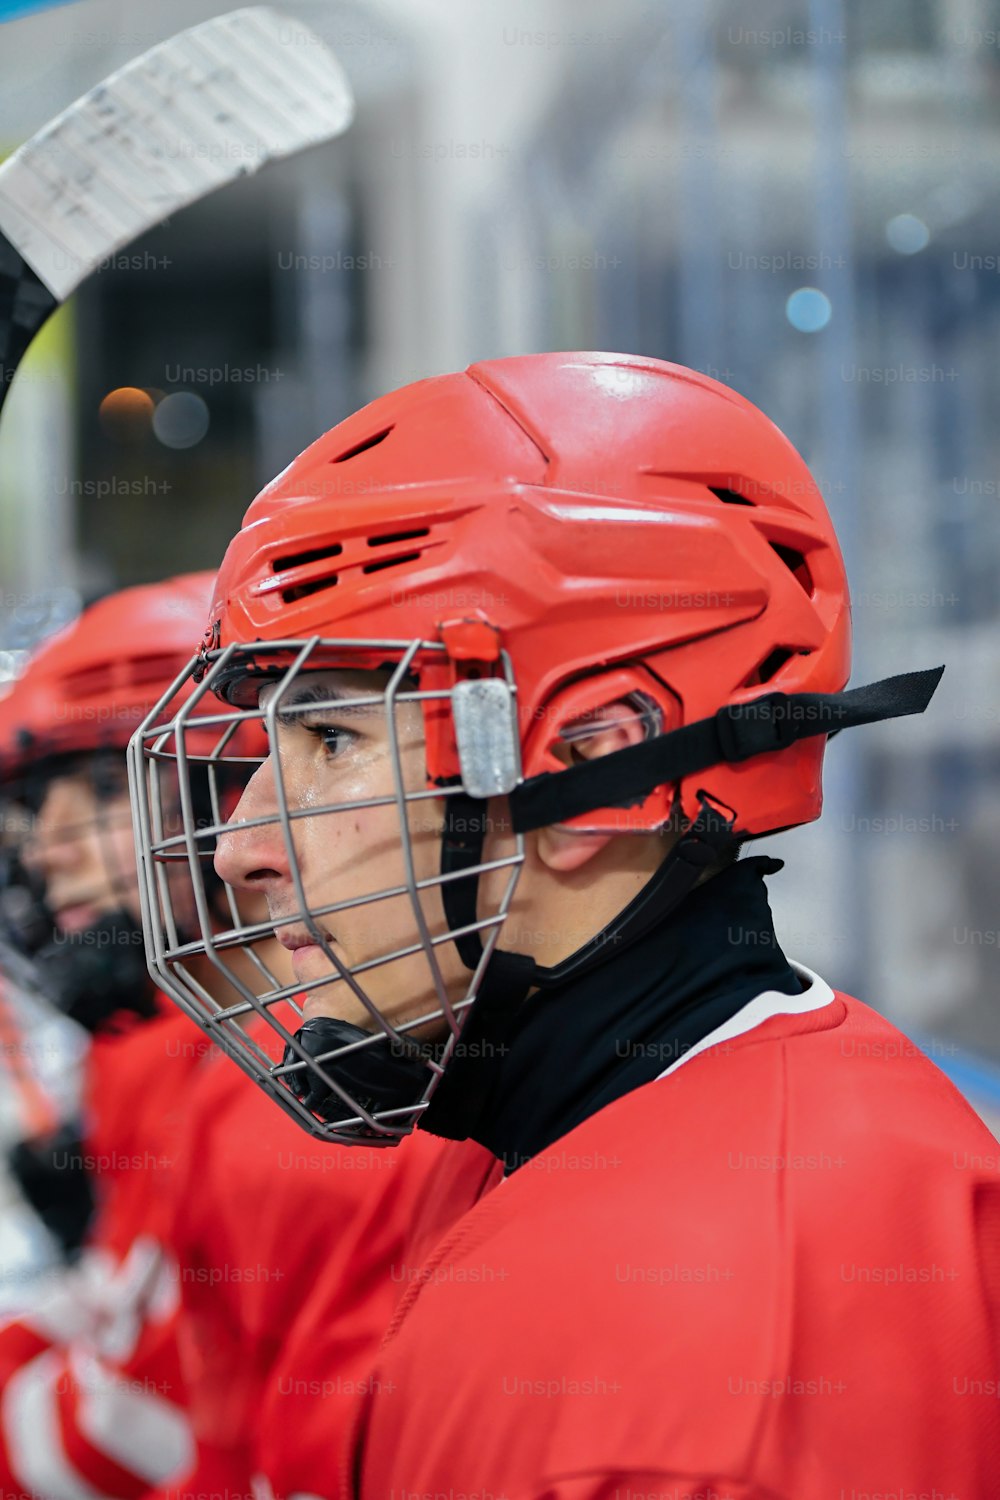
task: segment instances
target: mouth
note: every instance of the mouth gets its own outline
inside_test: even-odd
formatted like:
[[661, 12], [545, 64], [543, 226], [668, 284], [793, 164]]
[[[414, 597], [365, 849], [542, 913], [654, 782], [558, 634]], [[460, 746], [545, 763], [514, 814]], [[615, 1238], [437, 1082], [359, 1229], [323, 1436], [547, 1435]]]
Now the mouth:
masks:
[[[291, 954], [291, 966], [296, 978], [300, 980], [317, 977], [316, 963], [317, 959], [324, 970], [329, 968], [331, 963], [329, 956], [322, 945], [316, 941], [310, 933], [301, 927], [295, 928], [290, 927], [276, 933], [279, 943]], [[336, 939], [322, 928], [322, 935], [328, 945], [335, 945]]]
[[98, 908], [89, 903], [68, 902], [56, 907], [53, 913], [53, 923], [63, 933], [78, 933], [96, 924], [100, 914]]
[[318, 957], [328, 964], [327, 956], [318, 944], [306, 944], [292, 950], [291, 955], [291, 966], [297, 980], [301, 980], [316, 977], [311, 971], [311, 960]]
[[[324, 949], [303, 927], [289, 927], [275, 934], [281, 944], [291, 954], [291, 965], [297, 981], [315, 980], [327, 974], [332, 981], [336, 976], [331, 970], [331, 961]], [[310, 989], [300, 1000], [304, 1020], [329, 1014], [326, 991], [329, 987], [324, 985], [317, 989]], [[331, 945], [336, 945], [337, 940], [324, 929], [320, 929], [326, 942]]]
[[[311, 950], [317, 952], [324, 951], [321, 946], [309, 932], [302, 928], [294, 928], [290, 927], [275, 933], [279, 943], [294, 955]], [[329, 944], [336, 941], [332, 935], [323, 930], [322, 936]]]

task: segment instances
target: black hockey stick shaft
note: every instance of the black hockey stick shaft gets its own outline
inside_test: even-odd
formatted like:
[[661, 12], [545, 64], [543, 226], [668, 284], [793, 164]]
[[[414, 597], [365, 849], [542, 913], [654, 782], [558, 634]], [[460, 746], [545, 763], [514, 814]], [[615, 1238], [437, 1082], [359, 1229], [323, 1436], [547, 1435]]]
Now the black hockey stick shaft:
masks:
[[0, 410], [7, 397], [11, 383], [30, 343], [59, 304], [55, 296], [42, 282], [18, 251], [0, 230]]

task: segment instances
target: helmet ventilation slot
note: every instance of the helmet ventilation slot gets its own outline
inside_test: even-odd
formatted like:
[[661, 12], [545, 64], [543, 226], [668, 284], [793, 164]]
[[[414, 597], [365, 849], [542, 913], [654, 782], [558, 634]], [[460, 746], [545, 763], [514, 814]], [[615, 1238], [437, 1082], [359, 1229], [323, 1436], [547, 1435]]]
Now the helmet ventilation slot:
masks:
[[393, 429], [392, 424], [390, 426], [374, 434], [348, 449], [330, 462], [339, 464], [354, 458], [380, 444], [387, 438]]
[[419, 550], [406, 554], [377, 560], [363, 565], [362, 572], [367, 574], [418, 560], [422, 554]]
[[336, 585], [339, 580], [339, 575], [333, 574], [292, 586], [282, 591], [282, 599], [287, 603], [291, 603], [327, 588]]
[[802, 553], [793, 548], [771, 541], [770, 545], [772, 549], [793, 575], [806, 594], [811, 598], [814, 591], [813, 579], [805, 557]]
[[[273, 559], [272, 565], [276, 574], [326, 560], [341, 555], [344, 547], [339, 543], [333, 543], [325, 546]], [[337, 584], [338, 574], [326, 573], [316, 578], [290, 585], [281, 591], [281, 597], [286, 604], [293, 603], [302, 598]]]
[[740, 684], [741, 689], [764, 685], [772, 680], [786, 663], [795, 655], [808, 655], [809, 652], [794, 648], [776, 647], [756, 666]]
[[176, 676], [177, 662], [175, 656], [165, 655], [137, 656], [125, 663], [114, 662], [77, 671], [70, 677], [63, 677], [63, 689], [67, 697], [78, 698], [87, 698], [103, 693], [112, 693], [123, 690], [126, 684], [135, 686], [142, 683], [169, 680], [172, 672]]
[[367, 538], [368, 547], [375, 547], [422, 537], [429, 535], [430, 528], [424, 527], [407, 531], [393, 533]]
[[709, 486], [710, 491], [720, 500], [728, 504], [735, 504], [747, 506], [753, 506], [754, 502], [746, 497], [731, 489], [722, 487]]
[[[316, 548], [272, 560], [274, 571], [278, 573], [341, 556], [345, 550], [342, 543], [334, 543], [324, 547]], [[282, 590], [281, 596], [285, 603], [290, 603], [339, 584], [341, 574], [332, 572], [294, 583]], [[361, 572], [366, 575], [419, 560], [423, 550], [415, 549], [398, 555], [382, 557], [362, 563]], [[423, 527], [409, 530], [365, 538], [367, 548], [381, 547], [430, 536], [430, 527]], [[356, 556], [346, 561], [355, 568], [360, 559]]]
[[323, 547], [313, 549], [279, 558], [274, 558], [272, 564], [276, 573], [299, 567], [339, 555], [343, 550], [341, 543], [334, 543]]

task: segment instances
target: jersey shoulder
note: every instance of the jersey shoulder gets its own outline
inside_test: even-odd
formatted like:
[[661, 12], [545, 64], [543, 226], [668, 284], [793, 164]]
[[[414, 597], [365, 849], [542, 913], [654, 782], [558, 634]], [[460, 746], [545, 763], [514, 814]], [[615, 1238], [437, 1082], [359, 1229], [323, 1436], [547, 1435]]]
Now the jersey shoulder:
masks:
[[[954, 1400], [953, 1380], [987, 1380], [995, 1362], [1000, 1290], [989, 1278], [982, 1192], [997, 1192], [996, 1174], [961, 1162], [993, 1139], [944, 1076], [896, 1028], [854, 998], [831, 992], [828, 1003], [804, 1015], [775, 1015], [698, 1053], [596, 1114], [524, 1166], [468, 1213], [421, 1272], [423, 1284], [386, 1340], [382, 1374], [399, 1379], [447, 1325], [477, 1350], [477, 1378], [449, 1420], [456, 1449], [473, 1427], [501, 1473], [529, 1474], [578, 1462], [609, 1472], [637, 1463], [695, 1473], [755, 1473], [804, 1493], [815, 1476], [787, 1457], [811, 1451], [823, 1474], [841, 1473], [846, 1452], [856, 1473], [938, 1474], [933, 1413]], [[954, 1420], [951, 1434], [974, 1462], [984, 1443], [974, 1435], [982, 1416], [969, 1401]], [[525, 1421], [487, 1431], [474, 1415], [499, 1390]], [[907, 1369], [908, 1381], [885, 1389], [884, 1369]], [[543, 1437], [528, 1418], [546, 1413]]]

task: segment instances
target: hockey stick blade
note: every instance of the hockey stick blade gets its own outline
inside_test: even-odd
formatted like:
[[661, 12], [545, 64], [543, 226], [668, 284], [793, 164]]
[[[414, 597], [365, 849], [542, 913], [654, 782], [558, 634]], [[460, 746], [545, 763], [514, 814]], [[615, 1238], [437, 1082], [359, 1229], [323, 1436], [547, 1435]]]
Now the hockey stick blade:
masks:
[[100, 264], [168, 216], [243, 175], [345, 132], [353, 119], [354, 103], [349, 83], [332, 51], [297, 20], [294, 29], [268, 6], [253, 6], [211, 19], [157, 45], [124, 66], [50, 122], [0, 167], [0, 406], [24, 352], [46, 319]]

